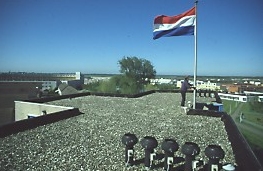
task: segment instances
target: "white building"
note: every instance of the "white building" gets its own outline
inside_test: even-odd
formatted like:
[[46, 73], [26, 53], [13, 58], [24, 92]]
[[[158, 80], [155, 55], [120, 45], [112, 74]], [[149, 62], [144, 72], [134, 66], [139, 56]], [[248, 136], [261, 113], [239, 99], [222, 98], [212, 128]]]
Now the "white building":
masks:
[[244, 102], [249, 102], [254, 101], [263, 102], [263, 97], [262, 93], [260, 94], [254, 94], [250, 92], [251, 93], [239, 94], [232, 94], [222, 93], [218, 93], [219, 97], [222, 99], [235, 101]]
[[173, 80], [172, 79], [160, 78], [158, 79], [151, 79], [151, 84], [155, 85], [156, 84], [173, 84]]
[[202, 81], [197, 81], [197, 89], [201, 89], [214, 90], [220, 90], [220, 84], [218, 83], [213, 83], [209, 81], [206, 82]]
[[[84, 84], [84, 78], [82, 74], [80, 73], [82, 72], [76, 72], [74, 76], [74, 74], [69, 74], [61, 75], [63, 74], [57, 75], [62, 80], [45, 81], [41, 81], [42, 83], [42, 91], [47, 90], [53, 90], [58, 87], [61, 83], [65, 83], [72, 87], [77, 88], [81, 87], [82, 84]], [[74, 78], [75, 76], [75, 80]], [[63, 79], [64, 78], [66, 79]], [[71, 79], [68, 79], [69, 78]]]
[[81, 87], [84, 83], [84, 76], [80, 73], [82, 72], [76, 72], [75, 77], [75, 79], [69, 80], [61, 80], [61, 83], [64, 83], [70, 86], [71, 86], [76, 89], [80, 89]]
[[42, 81], [42, 91], [47, 90], [54, 90], [57, 86], [58, 88], [58, 85], [62, 82], [58, 81]]
[[96, 76], [89, 78], [85, 78], [84, 80], [84, 84], [88, 84], [97, 82], [102, 81], [108, 81], [111, 77]]
[[[213, 91], [217, 90], [220, 90], [220, 84], [218, 83], [213, 83], [209, 81], [206, 82], [197, 80], [196, 83], [196, 87], [197, 89], [208, 90], [215, 90]], [[181, 87], [182, 84], [184, 80], [179, 80], [181, 81], [177, 81], [177, 87]], [[194, 82], [189, 80], [189, 83], [192, 84], [194, 84], [192, 83]]]

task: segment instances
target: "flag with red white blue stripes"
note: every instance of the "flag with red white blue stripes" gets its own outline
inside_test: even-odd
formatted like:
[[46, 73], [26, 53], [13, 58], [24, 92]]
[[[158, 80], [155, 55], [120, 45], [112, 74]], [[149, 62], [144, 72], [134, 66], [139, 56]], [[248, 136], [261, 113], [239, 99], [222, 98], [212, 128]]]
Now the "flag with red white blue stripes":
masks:
[[195, 7], [194, 7], [189, 10], [181, 14], [174, 16], [167, 16], [163, 15], [157, 16], [154, 20], [154, 26], [153, 35], [153, 39], [157, 39], [161, 37], [179, 36], [188, 35], [194, 35], [194, 29], [196, 21]]

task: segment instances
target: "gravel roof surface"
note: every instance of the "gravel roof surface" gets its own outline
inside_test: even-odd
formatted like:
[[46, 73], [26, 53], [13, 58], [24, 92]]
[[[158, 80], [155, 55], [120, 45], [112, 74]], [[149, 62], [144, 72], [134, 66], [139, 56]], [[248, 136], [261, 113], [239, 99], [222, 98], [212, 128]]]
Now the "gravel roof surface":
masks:
[[[155, 93], [138, 98], [130, 98], [110, 97], [88, 96], [49, 102], [49, 104], [68, 106], [78, 108], [84, 114], [54, 123], [42, 126], [12, 135], [4, 138], [0, 138], [0, 170], [75, 170], [138, 170], [142, 170], [144, 167], [143, 163], [136, 166], [127, 168], [124, 163], [124, 146], [121, 142], [122, 135], [129, 132], [133, 133], [138, 137], [139, 141], [146, 136], [154, 136], [159, 143], [156, 149], [157, 153], [161, 153], [161, 144], [165, 138], [172, 138], [176, 140], [180, 147], [174, 156], [185, 157], [181, 152], [181, 146], [188, 141], [197, 143], [200, 147], [201, 151], [198, 157], [206, 161], [208, 160], [204, 153], [205, 148], [210, 144], [220, 145], [225, 153], [225, 158], [221, 161], [224, 163], [235, 163], [232, 149], [226, 132], [224, 128], [224, 123], [218, 118], [202, 116], [187, 116], [179, 106], [181, 97], [179, 93]], [[139, 142], [134, 146], [136, 159], [144, 158], [144, 151]], [[211, 98], [197, 98], [197, 102], [208, 102], [212, 100]], [[187, 99], [192, 100], [192, 94], [187, 94]], [[164, 170], [161, 168], [157, 168], [153, 170]]]

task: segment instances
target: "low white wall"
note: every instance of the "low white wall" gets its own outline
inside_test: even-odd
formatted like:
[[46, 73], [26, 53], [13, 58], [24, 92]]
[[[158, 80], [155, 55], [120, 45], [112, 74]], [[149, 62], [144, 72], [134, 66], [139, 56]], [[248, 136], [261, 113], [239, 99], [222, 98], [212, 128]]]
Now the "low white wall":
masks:
[[35, 116], [41, 116], [43, 113], [43, 111], [46, 111], [46, 115], [47, 114], [53, 113], [70, 109], [73, 109], [73, 107], [69, 107], [59, 106], [44, 104], [28, 102], [19, 101], [15, 101], [15, 121], [23, 120], [24, 119], [28, 119], [28, 115]]

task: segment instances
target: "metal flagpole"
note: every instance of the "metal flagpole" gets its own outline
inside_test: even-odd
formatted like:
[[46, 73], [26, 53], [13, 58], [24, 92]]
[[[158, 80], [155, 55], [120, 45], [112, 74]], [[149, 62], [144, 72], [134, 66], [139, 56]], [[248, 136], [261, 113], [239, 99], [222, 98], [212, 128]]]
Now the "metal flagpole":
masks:
[[194, 32], [195, 42], [195, 50], [194, 65], [194, 85], [195, 89], [194, 87], [193, 100], [193, 109], [196, 109], [196, 83], [197, 67], [197, 5], [198, 1], [196, 0], [195, 3], [195, 17], [196, 15], [195, 22]]

